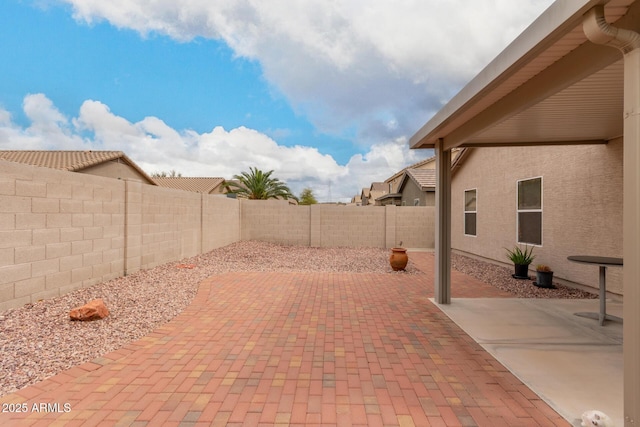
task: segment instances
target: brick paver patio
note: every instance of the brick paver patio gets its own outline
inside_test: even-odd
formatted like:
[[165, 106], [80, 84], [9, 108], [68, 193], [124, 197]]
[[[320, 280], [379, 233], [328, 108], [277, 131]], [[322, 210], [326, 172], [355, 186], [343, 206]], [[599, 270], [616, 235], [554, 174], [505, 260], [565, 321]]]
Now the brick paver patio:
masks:
[[[193, 303], [179, 316], [149, 335], [117, 351], [64, 372], [42, 382], [1, 398], [3, 410], [25, 408], [25, 413], [0, 413], [0, 425], [48, 425], [219, 426], [299, 425], [410, 426], [566, 426], [570, 425], [468, 336], [427, 299], [433, 295], [432, 254], [416, 252], [411, 259], [423, 267], [427, 274], [227, 273], [204, 280]], [[459, 297], [505, 297], [505, 293], [454, 271], [453, 295]]]

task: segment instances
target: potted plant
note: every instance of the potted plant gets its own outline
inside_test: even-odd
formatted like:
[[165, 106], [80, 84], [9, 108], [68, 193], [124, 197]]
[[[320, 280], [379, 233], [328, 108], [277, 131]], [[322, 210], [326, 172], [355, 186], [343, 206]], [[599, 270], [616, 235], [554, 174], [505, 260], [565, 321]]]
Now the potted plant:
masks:
[[507, 257], [513, 262], [515, 269], [515, 274], [512, 276], [517, 279], [529, 279], [528, 274], [529, 266], [535, 257], [533, 254], [533, 247], [530, 248], [526, 245], [524, 251], [517, 245], [513, 250], [506, 249], [507, 253]]
[[553, 272], [549, 266], [542, 264], [536, 265], [536, 282], [534, 282], [534, 285], [544, 288], [554, 288], [552, 281], [553, 277]]

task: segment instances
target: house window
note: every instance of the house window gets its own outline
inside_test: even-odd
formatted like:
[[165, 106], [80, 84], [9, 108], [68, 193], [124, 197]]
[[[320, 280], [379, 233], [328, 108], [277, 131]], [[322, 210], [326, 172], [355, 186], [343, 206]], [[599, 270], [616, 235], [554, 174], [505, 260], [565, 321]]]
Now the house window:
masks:
[[474, 189], [464, 191], [465, 202], [464, 209], [464, 225], [465, 235], [476, 236], [477, 205], [477, 191], [478, 190]]
[[517, 182], [517, 235], [519, 243], [538, 245], [542, 245], [542, 177], [523, 180]]
[[420, 206], [420, 200], [419, 198], [415, 198], [414, 201], [414, 206]]

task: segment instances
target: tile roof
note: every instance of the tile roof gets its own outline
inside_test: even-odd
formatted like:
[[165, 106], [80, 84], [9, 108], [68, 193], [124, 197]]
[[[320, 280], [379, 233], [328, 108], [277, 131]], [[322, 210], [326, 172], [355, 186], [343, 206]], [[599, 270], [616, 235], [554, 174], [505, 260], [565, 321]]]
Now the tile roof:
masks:
[[212, 192], [225, 182], [225, 178], [213, 177], [153, 177], [154, 180], [159, 186], [164, 187], [208, 194]]
[[[413, 169], [419, 169], [424, 166], [435, 161], [435, 155], [425, 159], [414, 164], [410, 165], [399, 171], [384, 181], [387, 183], [403, 175], [405, 171]], [[465, 148], [453, 148], [451, 153], [452, 161], [452, 167], [454, 166], [459, 157], [460, 157], [464, 154]]]
[[[430, 188], [435, 188], [436, 184], [436, 171], [433, 169], [407, 169], [406, 172], [406, 176], [414, 181], [423, 191]], [[403, 181], [407, 179], [408, 178], [404, 178]]]
[[41, 150], [0, 150], [0, 160], [4, 160], [33, 166], [44, 167], [75, 172], [110, 161], [120, 160], [131, 167], [153, 184], [153, 180], [137, 165], [121, 151], [95, 151], [91, 150], [81, 151]]
[[371, 192], [381, 192], [379, 191], [386, 192], [387, 189], [388, 191], [388, 184], [387, 184], [383, 182], [373, 182], [370, 188]]

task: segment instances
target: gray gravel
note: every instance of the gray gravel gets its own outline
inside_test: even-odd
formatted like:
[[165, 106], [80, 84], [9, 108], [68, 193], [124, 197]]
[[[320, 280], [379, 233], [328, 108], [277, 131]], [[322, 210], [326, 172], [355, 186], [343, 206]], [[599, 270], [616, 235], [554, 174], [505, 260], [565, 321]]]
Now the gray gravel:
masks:
[[[402, 274], [422, 274], [410, 260], [405, 272], [393, 272], [388, 264], [389, 250], [376, 248], [328, 248], [290, 247], [261, 242], [245, 241], [214, 250], [206, 254], [164, 265], [57, 297], [0, 313], [0, 397], [117, 349], [147, 334], [179, 314], [193, 299], [201, 281], [212, 275], [229, 272], [255, 271], [306, 272], [356, 272]], [[494, 269], [499, 267], [454, 255], [454, 268], [520, 296], [517, 286], [522, 287], [521, 280], [514, 288], [500, 280], [511, 281], [510, 275]], [[73, 322], [69, 320], [69, 310], [96, 298], [103, 298], [110, 311], [110, 316], [100, 321], [92, 322]], [[548, 297], [583, 298], [582, 294], [561, 291]], [[533, 286], [528, 286], [530, 297], [546, 296]], [[178, 268], [182, 265], [194, 265], [194, 268]]]

